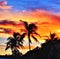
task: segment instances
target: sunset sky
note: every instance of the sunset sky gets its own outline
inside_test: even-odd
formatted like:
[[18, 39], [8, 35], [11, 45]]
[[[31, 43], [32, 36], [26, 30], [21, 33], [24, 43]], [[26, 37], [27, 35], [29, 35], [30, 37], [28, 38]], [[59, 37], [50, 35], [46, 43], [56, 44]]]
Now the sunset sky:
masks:
[[[20, 22], [20, 20], [27, 21], [29, 23], [33, 23], [38, 27], [37, 32], [38, 33], [42, 36], [49, 36], [50, 31], [51, 32], [54, 33], [55, 32], [59, 37], [60, 35], [60, 0], [55, 1], [57, 0], [0, 0], [0, 54], [4, 55], [2, 54], [6, 53], [4, 54], [10, 54], [11, 52], [9, 48], [9, 50], [5, 52], [4, 48], [5, 49], [6, 42], [8, 37], [11, 36], [12, 36], [13, 32], [17, 32], [22, 33], [24, 31], [24, 27], [22, 22]], [[25, 45], [25, 49], [24, 49], [21, 51], [25, 53], [27, 51], [28, 47], [28, 41], [26, 36], [24, 44]], [[33, 41], [33, 38], [32, 40], [34, 43], [31, 45], [33, 49], [34, 47], [35, 46], [41, 45]], [[42, 43], [46, 41], [42, 38], [37, 37], [40, 43]]]

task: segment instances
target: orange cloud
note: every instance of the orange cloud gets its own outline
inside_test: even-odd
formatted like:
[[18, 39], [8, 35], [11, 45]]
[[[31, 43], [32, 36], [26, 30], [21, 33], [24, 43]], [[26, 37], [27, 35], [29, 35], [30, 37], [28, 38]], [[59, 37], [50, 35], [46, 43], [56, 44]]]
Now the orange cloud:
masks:
[[11, 9], [13, 7], [11, 6], [7, 6], [7, 2], [5, 1], [1, 1], [0, 4], [0, 9], [6, 10], [7, 9]]
[[[40, 10], [37, 10], [33, 11], [19, 11], [21, 12], [16, 11], [12, 12], [8, 11], [0, 11], [0, 16], [1, 14], [0, 21], [1, 19], [0, 24], [0, 28], [8, 29], [12, 31], [10, 32], [13, 33], [15, 31], [19, 32], [19, 33], [24, 31], [24, 27], [23, 24], [18, 20], [23, 20], [28, 22], [29, 23], [35, 23], [36, 24], [38, 28], [37, 32], [41, 35], [47, 35], [51, 32], [56, 32], [56, 33], [60, 32], [60, 16], [51, 12], [47, 11], [42, 10], [44, 11]], [[5, 14], [6, 14], [6, 15], [5, 16]], [[8, 15], [8, 16], [7, 17], [7, 15]], [[4, 19], [5, 19], [5, 20], [4, 21]], [[59, 35], [60, 35], [60, 34], [59, 33]]]

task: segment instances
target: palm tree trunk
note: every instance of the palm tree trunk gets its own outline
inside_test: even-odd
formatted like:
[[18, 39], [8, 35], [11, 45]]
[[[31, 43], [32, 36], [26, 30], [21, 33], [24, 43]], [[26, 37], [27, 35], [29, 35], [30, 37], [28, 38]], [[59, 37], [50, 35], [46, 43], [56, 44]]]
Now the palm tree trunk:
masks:
[[12, 55], [14, 55], [13, 50], [14, 49], [11, 49]]
[[29, 41], [29, 50], [31, 50], [30, 43]]
[[31, 50], [30, 43], [30, 33], [28, 33], [28, 38], [29, 48], [29, 52]]

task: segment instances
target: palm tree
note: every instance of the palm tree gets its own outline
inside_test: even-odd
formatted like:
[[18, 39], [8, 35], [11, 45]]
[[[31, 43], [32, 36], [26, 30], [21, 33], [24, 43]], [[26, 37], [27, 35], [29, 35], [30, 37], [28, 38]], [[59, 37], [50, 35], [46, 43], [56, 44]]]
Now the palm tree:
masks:
[[21, 53], [19, 51], [18, 48], [20, 49], [20, 46], [22, 49], [23, 45], [23, 40], [22, 36], [24, 36], [24, 34], [20, 35], [19, 33], [15, 33], [14, 31], [13, 36], [14, 37], [10, 37], [6, 40], [8, 40], [6, 47], [5, 51], [6, 50], [10, 48], [11, 48], [12, 54], [12, 55], [16, 55]]
[[46, 37], [48, 39], [45, 39], [46, 41], [53, 40], [56, 38], [56, 33], [51, 33], [51, 31], [49, 36], [40, 36], [42, 37]]
[[24, 25], [26, 30], [25, 33], [27, 34], [29, 43], [29, 50], [31, 50], [30, 43], [32, 43], [31, 38], [30, 40], [30, 36], [37, 42], [38, 42], [37, 38], [33, 35], [35, 34], [41, 36], [37, 33], [36, 32], [37, 26], [33, 23], [29, 24], [25, 21], [19, 20], [22, 22], [23, 22]]
[[56, 34], [55, 33], [51, 33], [50, 31], [50, 39], [53, 40], [55, 39]]

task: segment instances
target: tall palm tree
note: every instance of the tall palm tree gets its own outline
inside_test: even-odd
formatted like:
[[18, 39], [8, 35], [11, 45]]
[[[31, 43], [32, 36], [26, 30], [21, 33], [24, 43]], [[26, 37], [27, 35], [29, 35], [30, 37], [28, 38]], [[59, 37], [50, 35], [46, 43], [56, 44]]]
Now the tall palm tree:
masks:
[[23, 47], [23, 40], [22, 36], [24, 36], [24, 34], [20, 35], [19, 33], [15, 33], [14, 31], [13, 36], [14, 37], [10, 37], [6, 40], [8, 40], [6, 47], [5, 51], [6, 50], [10, 48], [11, 48], [12, 54], [13, 55], [19, 54], [20, 53], [18, 49], [18, 48]]
[[26, 31], [25, 33], [27, 34], [29, 43], [29, 50], [31, 50], [30, 43], [32, 43], [31, 38], [30, 40], [30, 36], [37, 42], [38, 42], [37, 38], [33, 35], [35, 34], [41, 36], [37, 33], [36, 32], [37, 26], [33, 23], [29, 24], [25, 21], [19, 20], [24, 24]]

